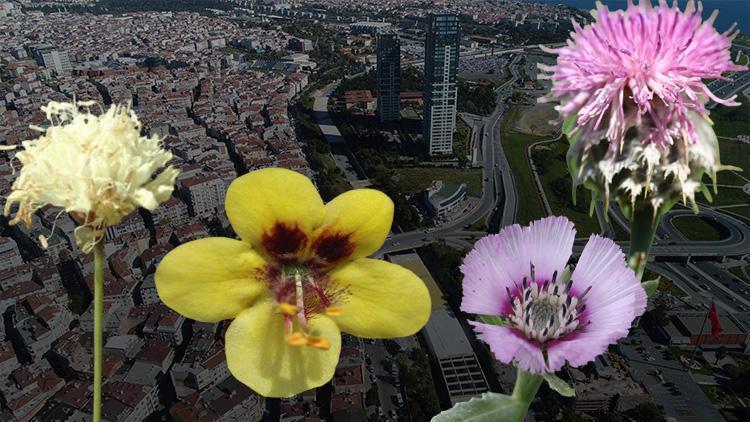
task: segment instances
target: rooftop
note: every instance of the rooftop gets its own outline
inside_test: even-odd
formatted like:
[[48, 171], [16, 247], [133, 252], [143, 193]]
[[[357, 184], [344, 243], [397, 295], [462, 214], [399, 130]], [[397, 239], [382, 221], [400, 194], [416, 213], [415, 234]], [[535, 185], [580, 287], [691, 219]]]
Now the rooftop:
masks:
[[425, 336], [428, 341], [435, 356], [439, 359], [465, 355], [473, 355], [473, 350], [470, 345], [469, 341], [460, 324], [453, 314], [446, 309], [442, 309], [433, 311], [425, 327]]

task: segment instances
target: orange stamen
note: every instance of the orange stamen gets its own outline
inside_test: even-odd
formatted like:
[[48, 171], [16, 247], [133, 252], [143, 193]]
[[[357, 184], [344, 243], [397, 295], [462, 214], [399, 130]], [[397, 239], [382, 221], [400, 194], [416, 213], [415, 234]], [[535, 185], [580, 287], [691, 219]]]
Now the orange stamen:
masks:
[[331, 345], [330, 341], [324, 338], [320, 337], [309, 337], [307, 340], [307, 345], [315, 348], [323, 350], [327, 350], [330, 349]]
[[299, 332], [294, 332], [293, 334], [286, 339], [287, 343], [292, 346], [301, 346], [305, 345], [309, 343], [309, 340], [303, 336], [303, 334]]
[[340, 316], [343, 312], [343, 308], [341, 307], [330, 307], [325, 310], [325, 314], [328, 316]]

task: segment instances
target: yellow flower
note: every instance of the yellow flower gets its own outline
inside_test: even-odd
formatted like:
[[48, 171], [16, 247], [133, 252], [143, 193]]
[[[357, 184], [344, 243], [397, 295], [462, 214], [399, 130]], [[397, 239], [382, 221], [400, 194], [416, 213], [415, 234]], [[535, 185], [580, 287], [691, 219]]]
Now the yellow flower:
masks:
[[102, 236], [104, 227], [117, 224], [139, 206], [151, 210], [170, 197], [178, 170], [170, 166], [154, 177], [155, 172], [166, 165], [173, 157], [169, 151], [162, 149], [158, 137], [141, 137], [141, 124], [133, 111], [123, 106], [113, 106], [102, 116], [93, 115], [89, 110], [93, 102], [64, 103], [50, 102], [43, 110], [51, 124], [46, 130], [34, 128], [45, 133], [37, 139], [23, 142], [23, 147], [15, 156], [23, 165], [4, 207], [4, 214], [8, 216], [14, 203], [18, 203], [18, 210], [10, 224], [24, 222], [27, 226], [31, 226], [31, 215], [38, 209], [46, 205], [61, 207], [71, 214], [82, 225], [76, 231], [77, 243], [88, 253]]
[[287, 397], [322, 385], [331, 379], [338, 361], [341, 344], [340, 330], [365, 338], [389, 338], [411, 335], [423, 327], [429, 317], [430, 301], [426, 287], [416, 275], [400, 266], [366, 257], [379, 249], [387, 235], [393, 219], [393, 203], [386, 195], [376, 190], [360, 189], [346, 192], [325, 205], [308, 178], [289, 170], [272, 168], [252, 172], [237, 179], [230, 185], [226, 197], [226, 211], [234, 229], [241, 239], [207, 238], [185, 243], [167, 254], [157, 269], [155, 279], [157, 290], [164, 303], [189, 318], [205, 322], [233, 319], [225, 338], [228, 368], [236, 378], [266, 397]]

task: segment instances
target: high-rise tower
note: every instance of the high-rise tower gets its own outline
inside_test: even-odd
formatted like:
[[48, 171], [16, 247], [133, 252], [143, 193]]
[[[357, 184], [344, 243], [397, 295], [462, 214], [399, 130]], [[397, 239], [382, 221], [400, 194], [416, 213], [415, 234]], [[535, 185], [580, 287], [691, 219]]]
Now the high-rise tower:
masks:
[[452, 153], [452, 146], [453, 132], [455, 128], [457, 93], [457, 75], [459, 58], [460, 38], [460, 32], [458, 16], [454, 14], [429, 14], [427, 20], [425, 50], [425, 98], [423, 128], [424, 139], [430, 155]]
[[377, 34], [377, 93], [378, 115], [381, 123], [399, 121], [400, 111], [400, 41], [398, 35], [394, 32], [383, 32]]

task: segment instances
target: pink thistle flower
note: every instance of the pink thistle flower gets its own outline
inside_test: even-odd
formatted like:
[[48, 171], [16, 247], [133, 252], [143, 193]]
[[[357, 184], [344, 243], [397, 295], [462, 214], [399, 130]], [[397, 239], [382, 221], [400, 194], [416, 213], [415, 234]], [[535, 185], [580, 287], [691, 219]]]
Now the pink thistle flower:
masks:
[[[695, 110], [706, 117], [705, 103], [709, 98], [723, 105], [737, 105], [734, 96], [726, 100], [716, 97], [702, 81], [707, 78], [721, 78], [724, 72], [746, 69], [731, 62], [729, 47], [734, 36], [730, 31], [720, 34], [712, 27], [717, 11], [705, 22], [701, 22], [702, 4], [689, 1], [684, 12], [679, 10], [676, 2], [669, 8], [664, 0], [655, 9], [648, 0], [635, 6], [630, 2], [626, 11], [611, 11], [599, 2], [593, 14], [597, 22], [582, 28], [576, 21], [567, 46], [549, 51], [558, 55], [557, 66], [543, 68], [551, 73], [553, 84], [552, 97], [562, 102], [559, 111], [563, 117], [577, 115], [575, 131], [581, 131], [583, 135], [603, 135], [610, 141], [610, 149], [621, 146], [626, 130], [633, 125], [638, 116], [645, 116], [654, 121], [655, 126], [649, 136], [641, 141], [645, 144], [654, 144], [663, 148], [673, 143], [676, 136], [691, 144], [701, 141], [687, 114], [687, 110]], [[657, 107], [659, 103], [671, 106], [664, 108]]]
[[[540, 101], [559, 101], [558, 112], [567, 122], [565, 129], [569, 138], [577, 143], [568, 156], [575, 169], [574, 178], [579, 183], [590, 181], [609, 197], [610, 187], [632, 202], [637, 195], [651, 193], [654, 207], [669, 201], [674, 193], [691, 200], [704, 172], [714, 176], [722, 167], [712, 138], [706, 141], [705, 135], [713, 133], [705, 104], [710, 100], [729, 106], [738, 105], [734, 96], [727, 99], [717, 98], [704, 83], [704, 79], [723, 78], [723, 73], [746, 70], [731, 61], [730, 49], [735, 27], [719, 34], [713, 26], [717, 11], [702, 23], [702, 5], [689, 0], [683, 12], [677, 6], [677, 1], [670, 7], [662, 0], [656, 8], [647, 0], [635, 5], [630, 0], [626, 10], [611, 11], [600, 3], [592, 14], [597, 21], [584, 27], [576, 23], [566, 46], [546, 51], [557, 55], [556, 66], [539, 65], [553, 84], [550, 94]], [[707, 142], [711, 144], [698, 151], [690, 151], [694, 146]]]
[[486, 342], [498, 360], [504, 363], [515, 362], [520, 369], [537, 374], [558, 371], [566, 362], [575, 367], [585, 364], [604, 352], [608, 346], [628, 334], [632, 321], [645, 311], [647, 296], [633, 272], [627, 265], [622, 251], [612, 240], [595, 235], [590, 237], [574, 270], [566, 266], [572, 252], [575, 230], [572, 223], [564, 217], [547, 217], [526, 227], [515, 225], [504, 228], [499, 234], [487, 236], [479, 240], [472, 251], [467, 255], [461, 267], [464, 276], [462, 310], [468, 313], [502, 317], [507, 322], [503, 326], [472, 322], [479, 338]]

